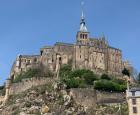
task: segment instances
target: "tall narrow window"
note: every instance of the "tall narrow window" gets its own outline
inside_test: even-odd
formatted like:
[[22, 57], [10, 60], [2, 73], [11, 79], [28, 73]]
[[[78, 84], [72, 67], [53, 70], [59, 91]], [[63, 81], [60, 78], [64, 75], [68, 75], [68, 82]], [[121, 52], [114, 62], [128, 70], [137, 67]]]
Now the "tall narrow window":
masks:
[[85, 38], [87, 39], [87, 34], [85, 34]]
[[137, 113], [137, 107], [133, 107], [133, 113]]
[[80, 34], [80, 38], [82, 38], [82, 34]]
[[135, 105], [136, 105], [136, 99], [132, 99], [132, 104]]
[[83, 38], [84, 40], [85, 36], [83, 33]]

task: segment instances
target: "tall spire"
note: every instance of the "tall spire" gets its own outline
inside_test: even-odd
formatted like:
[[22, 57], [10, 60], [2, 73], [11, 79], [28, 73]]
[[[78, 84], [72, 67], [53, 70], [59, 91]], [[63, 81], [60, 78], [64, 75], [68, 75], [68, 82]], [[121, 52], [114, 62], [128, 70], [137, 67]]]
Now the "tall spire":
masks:
[[84, 2], [82, 0], [81, 5], [81, 9], [82, 13], [81, 16], [80, 29], [81, 32], [87, 32], [88, 31], [86, 27], [85, 20], [84, 11], [83, 10]]

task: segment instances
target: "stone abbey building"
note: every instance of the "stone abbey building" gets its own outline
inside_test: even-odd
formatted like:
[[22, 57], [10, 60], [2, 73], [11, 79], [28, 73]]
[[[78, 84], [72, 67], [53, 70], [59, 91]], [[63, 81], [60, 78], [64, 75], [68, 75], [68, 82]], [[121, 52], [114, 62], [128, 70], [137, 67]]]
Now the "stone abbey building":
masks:
[[76, 42], [72, 44], [68, 43], [57, 42], [52, 46], [46, 46], [40, 49], [40, 55], [19, 55], [16, 59], [13, 65], [10, 76], [13, 77], [22, 71], [26, 71], [29, 67], [30, 68], [34, 67], [40, 64], [44, 65], [54, 72], [58, 72], [61, 65], [71, 63], [73, 69], [82, 68], [89, 69], [99, 74], [102, 73], [106, 73], [114, 75], [121, 75], [124, 68], [125, 67], [129, 67], [128, 63], [122, 61], [122, 52], [120, 49], [112, 47], [109, 45], [104, 36], [100, 38], [95, 38], [90, 37], [90, 34], [86, 27], [85, 18], [83, 14], [84, 13], [82, 13], [80, 25], [80, 28], [76, 36]]

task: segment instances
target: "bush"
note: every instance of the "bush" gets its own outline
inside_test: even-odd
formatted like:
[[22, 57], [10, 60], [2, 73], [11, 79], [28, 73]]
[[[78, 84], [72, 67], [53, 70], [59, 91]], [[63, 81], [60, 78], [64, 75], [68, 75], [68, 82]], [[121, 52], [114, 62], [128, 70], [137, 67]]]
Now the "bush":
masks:
[[106, 74], [102, 74], [101, 77], [101, 79], [111, 80], [111, 78]]
[[120, 85], [126, 85], [126, 81], [122, 79], [113, 79], [112, 81], [119, 84]]
[[44, 65], [40, 65], [37, 67], [29, 69], [26, 71], [21, 72], [21, 73], [14, 77], [16, 78], [11, 81], [14, 83], [21, 82], [23, 78], [24, 79], [36, 77], [53, 77], [54, 75], [53, 74], [49, 69], [49, 68], [42, 66]]
[[69, 76], [69, 78], [75, 78], [79, 80], [80, 81], [81, 79], [81, 82], [79, 82], [79, 86], [77, 87], [85, 87], [89, 85], [93, 85], [93, 81], [96, 80], [97, 80], [97, 76], [95, 75], [93, 71], [84, 69], [79, 69], [72, 71]]
[[69, 78], [71, 79], [67, 79], [65, 82], [67, 86], [68, 90], [70, 88], [78, 88], [79, 85], [79, 81], [73, 78]]
[[126, 85], [119, 85], [119, 84], [112, 81], [104, 80], [97, 80], [99, 81], [95, 81], [94, 84], [94, 88], [98, 90], [109, 91], [113, 91], [122, 92], [126, 90]]
[[63, 79], [64, 78], [68, 77], [68, 76], [71, 72], [72, 69], [70, 65], [67, 65], [65, 64], [61, 66], [59, 74], [59, 77]]
[[85, 88], [86, 86], [85, 82], [83, 81], [85, 80], [73, 78], [69, 78], [71, 79], [67, 79], [65, 82], [66, 86], [67, 84], [67, 89], [74, 88]]
[[96, 77], [97, 77], [92, 71], [84, 69], [77, 69], [72, 71], [71, 66], [67, 65], [62, 65], [61, 69], [60, 67], [60, 72], [59, 74], [61, 81], [65, 83], [67, 86], [67, 88], [79, 88], [77, 87], [81, 88], [86, 87], [88, 85], [93, 85], [93, 81], [97, 79]]
[[93, 81], [97, 80], [97, 76], [91, 71], [87, 72], [89, 73], [85, 73], [81, 76], [84, 78], [86, 84], [89, 85], [93, 85]]
[[[72, 71], [71, 66], [67, 65], [62, 65], [62, 67], [60, 69], [60, 75], [59, 73], [61, 81], [66, 84], [68, 89], [71, 88], [82, 88], [86, 87], [90, 85], [93, 85], [93, 81], [94, 83], [94, 84], [95, 89], [107, 91], [117, 91], [121, 92], [125, 90], [126, 86], [126, 84], [124, 80], [118, 79], [111, 79], [107, 74], [103, 74], [101, 77], [101, 80], [98, 80], [98, 76], [96, 74], [95, 75], [93, 71], [84, 69], [77, 69]], [[98, 81], [95, 81], [96, 80]]]
[[11, 82], [15, 83], [23, 81], [21, 80], [23, 79], [35, 77], [38, 77], [40, 75], [41, 71], [38, 69], [30, 69], [25, 72], [23, 72], [16, 76], [14, 80]]

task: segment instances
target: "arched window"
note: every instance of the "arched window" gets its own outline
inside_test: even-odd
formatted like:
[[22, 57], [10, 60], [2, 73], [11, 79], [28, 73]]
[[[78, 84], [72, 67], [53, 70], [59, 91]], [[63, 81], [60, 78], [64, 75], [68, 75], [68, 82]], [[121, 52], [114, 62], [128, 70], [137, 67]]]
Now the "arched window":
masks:
[[85, 36], [83, 33], [83, 38], [84, 40]]
[[82, 38], [82, 34], [80, 34], [80, 38]]
[[85, 38], [87, 39], [87, 34], [85, 34]]

